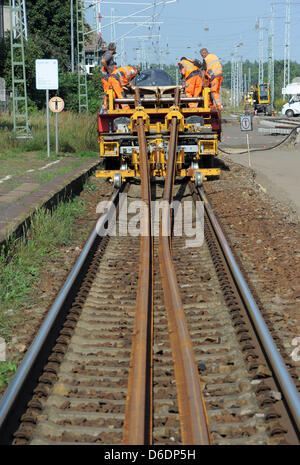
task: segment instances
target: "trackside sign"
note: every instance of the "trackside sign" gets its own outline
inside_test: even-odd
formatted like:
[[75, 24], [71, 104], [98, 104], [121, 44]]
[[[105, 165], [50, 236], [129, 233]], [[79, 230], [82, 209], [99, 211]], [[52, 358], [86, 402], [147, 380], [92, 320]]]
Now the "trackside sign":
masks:
[[244, 115], [240, 117], [240, 127], [241, 131], [252, 131], [252, 120], [251, 115]]
[[39, 59], [35, 61], [36, 65], [36, 90], [56, 90], [59, 88], [58, 77], [58, 60], [54, 59]]

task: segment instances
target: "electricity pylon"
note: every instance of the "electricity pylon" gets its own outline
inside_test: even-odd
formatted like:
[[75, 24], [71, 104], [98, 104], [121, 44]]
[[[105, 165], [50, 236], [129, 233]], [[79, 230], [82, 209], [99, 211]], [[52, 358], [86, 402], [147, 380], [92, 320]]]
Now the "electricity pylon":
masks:
[[27, 138], [31, 137], [31, 132], [29, 123], [28, 112], [25, 63], [24, 46], [24, 40], [27, 39], [27, 30], [26, 11], [25, 0], [10, 0], [10, 31], [11, 53], [12, 79], [13, 116], [14, 126], [14, 134], [16, 138]]
[[84, 9], [83, 2], [80, 0], [76, 0], [77, 29], [77, 53], [78, 61], [77, 59], [78, 75], [78, 88], [79, 108], [79, 112], [84, 111], [88, 111], [88, 103], [87, 80], [86, 62], [85, 51], [85, 32]]

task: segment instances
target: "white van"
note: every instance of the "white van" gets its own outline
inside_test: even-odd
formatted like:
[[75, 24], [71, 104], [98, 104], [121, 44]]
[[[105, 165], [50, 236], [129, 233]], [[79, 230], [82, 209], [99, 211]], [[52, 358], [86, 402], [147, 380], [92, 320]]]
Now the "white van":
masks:
[[284, 105], [282, 109], [282, 114], [288, 116], [286, 117], [291, 117], [296, 116], [300, 114], [300, 83], [292, 83], [288, 85], [287, 85], [285, 89], [284, 88], [282, 94], [287, 94], [292, 95], [292, 96], [289, 102]]
[[284, 105], [282, 109], [282, 114], [288, 116], [286, 117], [291, 117], [296, 116], [300, 114], [300, 94], [297, 94], [292, 97], [289, 102]]

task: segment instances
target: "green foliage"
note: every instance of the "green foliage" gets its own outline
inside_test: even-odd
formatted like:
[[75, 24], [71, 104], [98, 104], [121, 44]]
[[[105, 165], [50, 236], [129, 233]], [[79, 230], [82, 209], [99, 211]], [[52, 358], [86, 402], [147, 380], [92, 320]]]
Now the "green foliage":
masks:
[[101, 79], [101, 72], [99, 68], [93, 70], [93, 71], [92, 75], [88, 76], [88, 81], [87, 85], [88, 89], [88, 95], [89, 103], [88, 101], [89, 109], [89, 110], [92, 114], [96, 114], [100, 107], [102, 103], [103, 98], [102, 97], [103, 91], [103, 87]]
[[[70, 73], [71, 53], [71, 35], [70, 2], [61, 2], [61, 0], [26, 0], [28, 28], [28, 40], [24, 42], [25, 63], [26, 73], [28, 104], [28, 108], [30, 112], [40, 109], [45, 108], [45, 92], [36, 90], [35, 71], [35, 59], [57, 58], [59, 65], [59, 91], [50, 91], [50, 98], [57, 94], [64, 99], [66, 110], [78, 112], [78, 75]], [[5, 39], [1, 40], [0, 47], [0, 76], [5, 78], [7, 91], [12, 89], [10, 33], [7, 33]], [[88, 87], [89, 109], [91, 113], [96, 113], [100, 106], [102, 89], [101, 73], [98, 68], [88, 79]], [[74, 37], [76, 37], [76, 2], [74, 1]], [[20, 51], [16, 51], [15, 60], [21, 60]]]
[[[27, 237], [19, 241], [11, 241], [7, 244], [6, 253], [2, 251], [0, 257], [0, 337], [8, 338], [9, 330], [13, 324], [13, 316], [24, 303], [32, 288], [35, 282], [39, 280], [41, 270], [44, 264], [51, 259], [51, 253], [60, 246], [69, 244], [75, 231], [74, 229], [75, 219], [84, 212], [84, 206], [82, 202], [79, 198], [75, 198], [74, 200], [59, 204], [56, 209], [52, 212], [43, 208], [36, 213], [33, 219], [30, 229], [27, 233]], [[12, 310], [7, 315], [7, 309]]]
[[66, 109], [72, 111], [78, 111], [78, 78], [77, 74], [67, 73], [60, 73], [59, 78], [59, 88], [58, 95], [64, 100]]
[[283, 97], [279, 98], [274, 101], [274, 108], [279, 111], [280, 109], [280, 112], [283, 106], [286, 102]]
[[[70, 1], [64, 2], [60, 0], [49, 0], [46, 2], [43, 0], [26, 0], [28, 27], [29, 36], [33, 37], [35, 42], [43, 51], [43, 58], [58, 58], [61, 69], [67, 71], [70, 66], [71, 40], [71, 29], [70, 6]], [[74, 17], [76, 11], [74, 1]], [[76, 29], [75, 34], [76, 37]]]
[[6, 386], [9, 382], [11, 378], [16, 371], [17, 367], [15, 363], [11, 361], [6, 361], [8, 362], [1, 362], [0, 365], [0, 389], [1, 389]]
[[[95, 113], [83, 113], [71, 112], [66, 109], [58, 115], [59, 129], [59, 151], [62, 153], [72, 153], [89, 150], [89, 151], [98, 152], [99, 148], [97, 141], [97, 125]], [[12, 123], [12, 117], [7, 113], [0, 113], [0, 135], [1, 139], [0, 158], [1, 162], [3, 152], [3, 157], [11, 157], [13, 152], [19, 153], [40, 151], [45, 152], [46, 142], [46, 116], [44, 111], [33, 111], [30, 118], [32, 133], [32, 138], [25, 140], [17, 140], [11, 137]], [[52, 149], [55, 145], [55, 115], [50, 112], [50, 140]]]

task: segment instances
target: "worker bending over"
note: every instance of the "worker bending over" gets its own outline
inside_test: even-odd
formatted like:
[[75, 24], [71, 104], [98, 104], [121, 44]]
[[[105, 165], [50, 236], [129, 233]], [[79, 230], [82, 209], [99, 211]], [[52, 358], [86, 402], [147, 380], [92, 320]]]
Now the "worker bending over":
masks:
[[[220, 90], [223, 77], [223, 71], [222, 66], [217, 56], [208, 52], [209, 51], [205, 48], [200, 49], [200, 54], [203, 59], [202, 69], [206, 77], [208, 78], [210, 86], [213, 99], [215, 105], [218, 110], [222, 110], [223, 108], [221, 100]], [[202, 66], [198, 60], [193, 60], [193, 63], [198, 66]]]
[[[202, 84], [202, 78], [201, 73], [198, 67], [190, 60], [183, 56], [178, 64], [178, 67], [181, 73], [181, 77], [185, 79], [185, 84], [184, 84], [186, 96], [189, 97], [199, 97], [201, 94], [203, 85]], [[189, 103], [189, 107], [197, 107], [199, 103]]]
[[[139, 68], [135, 67], [127, 66], [123, 66], [125, 67], [120, 67], [116, 68], [114, 72], [109, 76], [108, 83], [108, 88], [112, 88], [115, 93], [117, 98], [121, 99], [122, 98], [126, 98], [126, 93], [125, 95], [124, 87], [128, 85], [136, 75], [140, 72]], [[130, 109], [129, 105], [122, 104], [122, 109]]]

